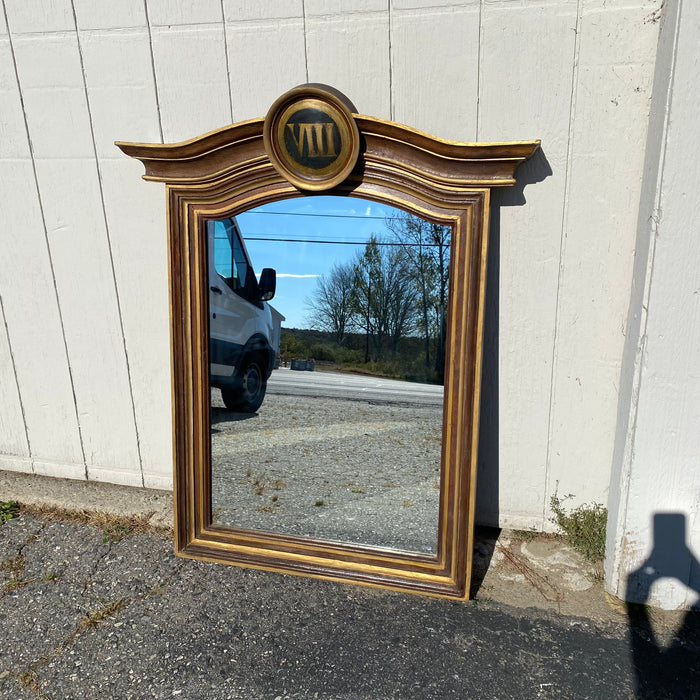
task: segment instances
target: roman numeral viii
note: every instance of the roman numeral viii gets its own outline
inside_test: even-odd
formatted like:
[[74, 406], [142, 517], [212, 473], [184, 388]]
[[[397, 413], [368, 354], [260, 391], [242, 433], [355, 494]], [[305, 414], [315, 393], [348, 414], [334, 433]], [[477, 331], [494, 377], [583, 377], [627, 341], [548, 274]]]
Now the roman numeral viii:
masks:
[[[312, 158], [323, 157], [334, 157], [338, 155], [335, 149], [335, 142], [333, 136], [333, 132], [334, 122], [328, 123], [312, 123], [288, 124], [286, 125], [289, 130], [297, 151], [299, 159], [304, 157], [304, 152], [305, 146], [308, 157]], [[295, 126], [298, 127], [295, 133]]]

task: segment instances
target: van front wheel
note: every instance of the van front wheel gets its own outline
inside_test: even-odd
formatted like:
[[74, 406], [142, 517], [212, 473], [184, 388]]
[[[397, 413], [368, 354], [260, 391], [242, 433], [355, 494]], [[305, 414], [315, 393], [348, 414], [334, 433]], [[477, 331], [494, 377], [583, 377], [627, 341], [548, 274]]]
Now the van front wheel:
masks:
[[222, 389], [221, 392], [224, 403], [229, 410], [250, 413], [257, 411], [263, 402], [266, 390], [267, 379], [259, 360], [253, 356], [245, 359], [238, 372], [238, 386], [234, 389]]

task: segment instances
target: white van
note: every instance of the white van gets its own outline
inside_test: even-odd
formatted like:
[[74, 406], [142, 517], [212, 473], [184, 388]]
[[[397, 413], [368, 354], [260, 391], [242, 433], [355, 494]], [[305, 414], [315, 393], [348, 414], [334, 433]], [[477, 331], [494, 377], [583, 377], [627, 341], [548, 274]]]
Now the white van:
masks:
[[268, 379], [273, 369], [279, 350], [281, 327], [284, 317], [267, 303], [275, 295], [276, 273], [272, 268], [264, 268], [258, 282], [235, 218], [206, 221], [209, 281], [209, 357], [211, 386], [220, 388], [223, 400], [228, 409], [243, 412], [255, 412], [263, 402]]

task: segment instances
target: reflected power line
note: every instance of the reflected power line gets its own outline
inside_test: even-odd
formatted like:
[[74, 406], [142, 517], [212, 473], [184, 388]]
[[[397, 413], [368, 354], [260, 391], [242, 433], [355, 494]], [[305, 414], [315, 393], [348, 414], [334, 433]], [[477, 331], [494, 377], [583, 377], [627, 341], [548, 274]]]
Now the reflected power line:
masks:
[[[318, 239], [294, 239], [270, 237], [250, 236], [244, 236], [245, 241], [263, 241], [276, 242], [299, 243], [311, 243], [341, 245], [366, 245], [370, 243], [368, 240], [356, 241], [322, 240]], [[436, 243], [421, 243], [391, 242], [375, 241], [374, 243], [378, 246], [422, 247], [450, 247], [449, 243], [442, 244]]]

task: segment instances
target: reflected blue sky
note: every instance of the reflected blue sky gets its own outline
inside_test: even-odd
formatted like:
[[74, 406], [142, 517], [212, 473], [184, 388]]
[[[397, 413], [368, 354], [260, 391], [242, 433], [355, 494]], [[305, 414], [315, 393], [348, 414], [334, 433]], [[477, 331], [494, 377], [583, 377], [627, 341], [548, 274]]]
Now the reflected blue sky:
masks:
[[352, 259], [374, 233], [379, 239], [390, 236], [385, 224], [386, 217], [394, 216], [400, 211], [388, 205], [351, 197], [311, 196], [285, 200], [264, 205], [240, 214], [236, 217], [255, 271], [259, 274], [263, 267], [271, 267], [277, 270], [277, 292], [271, 304], [287, 318], [282, 326], [290, 328], [307, 328], [308, 311], [304, 302], [314, 294], [319, 276], [327, 273], [334, 265]]

